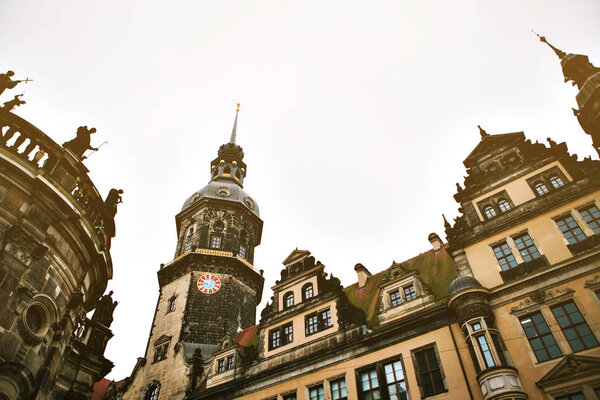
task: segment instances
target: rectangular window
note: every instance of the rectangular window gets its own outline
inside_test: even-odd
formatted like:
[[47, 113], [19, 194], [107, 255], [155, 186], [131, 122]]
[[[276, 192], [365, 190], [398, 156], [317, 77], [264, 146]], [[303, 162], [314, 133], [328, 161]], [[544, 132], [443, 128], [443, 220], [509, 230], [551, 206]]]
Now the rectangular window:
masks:
[[383, 365], [384, 370], [385, 380], [390, 400], [407, 400], [407, 390], [405, 377], [401, 360], [399, 360], [392, 362]]
[[415, 299], [416, 297], [416, 293], [414, 285], [410, 285], [403, 288], [404, 293], [405, 301], [409, 301]]
[[241, 258], [246, 259], [246, 247], [244, 246], [240, 246], [239, 251], [239, 255]]
[[185, 246], [184, 251], [188, 251], [191, 250], [192, 244], [191, 242], [187, 242]]
[[154, 362], [162, 361], [162, 360], [166, 359], [168, 353], [169, 343], [165, 343], [161, 345], [160, 345], [155, 348], [154, 358]]
[[294, 393], [290, 393], [283, 396], [282, 395], [282, 400], [297, 400], [297, 397], [295, 391]]
[[325, 398], [324, 393], [324, 389], [323, 385], [320, 385], [309, 388], [309, 399], [312, 400], [324, 400]]
[[321, 330], [324, 330], [332, 326], [331, 312], [330, 309], [326, 309], [328, 310], [321, 311], [320, 314], [320, 326]]
[[598, 346], [599, 344], [574, 302], [571, 300], [569, 302], [551, 307], [551, 310], [571, 347], [574, 353], [583, 350], [593, 347]]
[[588, 225], [593, 232], [597, 235], [600, 234], [600, 211], [596, 205], [592, 205], [579, 209], [580, 214], [583, 219]]
[[281, 346], [281, 333], [279, 328], [272, 330], [269, 333], [270, 338], [269, 341], [269, 348], [271, 349], [275, 349]]
[[324, 330], [330, 328], [332, 325], [332, 321], [331, 312], [329, 308], [315, 313], [308, 314], [305, 318], [305, 335], [308, 336]]
[[440, 367], [434, 347], [430, 347], [414, 352], [414, 354], [416, 371], [419, 383], [424, 397], [434, 395], [446, 391]]
[[332, 400], [347, 400], [347, 390], [346, 385], [345, 378], [342, 378], [331, 382], [330, 385], [331, 390]]
[[170, 299], [169, 302], [168, 312], [173, 312], [175, 310], [176, 302], [176, 297], [174, 297]]
[[395, 291], [390, 293], [390, 299], [392, 307], [395, 307], [401, 304], [402, 302], [402, 298], [400, 292], [400, 290], [395, 290]]
[[317, 314], [312, 314], [305, 317], [305, 332], [306, 336], [312, 335], [318, 331], [318, 319]]
[[224, 365], [225, 360], [223, 359], [219, 359], [221, 360], [218, 360], [217, 372], [219, 373], [223, 372], [225, 368], [224, 367], [225, 363]]
[[524, 233], [513, 238], [514, 242], [522, 257], [525, 262], [529, 262], [540, 257], [540, 255], [536, 247], [528, 233]]
[[229, 370], [234, 368], [234, 356], [228, 356], [227, 361], [227, 369]]
[[290, 322], [286, 324], [274, 329], [269, 331], [269, 349], [272, 350], [292, 342], [293, 340], [293, 324], [294, 323]]
[[485, 334], [475, 336], [476, 339], [482, 354], [486, 367], [490, 367], [495, 366], [495, 363], [492, 356], [490, 348], [486, 339]]
[[364, 399], [381, 399], [381, 393], [379, 387], [379, 383], [376, 369], [372, 367], [372, 369], [360, 372], [359, 374], [360, 380], [360, 385], [359, 389], [361, 390]]
[[563, 234], [567, 240], [569, 244], [574, 244], [581, 241], [585, 240], [586, 236], [570, 214], [566, 216], [555, 220], [555, 221], [560, 230]]
[[383, 398], [393, 400], [408, 400], [406, 380], [401, 359], [386, 361], [380, 362], [373, 366], [371, 366], [364, 370], [358, 372], [358, 388], [362, 399], [379, 399]]
[[283, 334], [284, 344], [291, 343], [293, 340], [293, 327], [292, 323], [290, 323], [283, 326]]
[[500, 265], [502, 270], [504, 271], [508, 270], [517, 266], [517, 263], [507, 243], [503, 242], [495, 246], [493, 246], [493, 250], [496, 257]]
[[212, 236], [211, 239], [211, 248], [216, 249], [220, 249], [221, 247], [221, 242], [222, 238], [219, 236]]
[[535, 313], [524, 317], [519, 318], [522, 327], [526, 335], [539, 363], [562, 356], [562, 354], [555, 341], [545, 320], [540, 312]]

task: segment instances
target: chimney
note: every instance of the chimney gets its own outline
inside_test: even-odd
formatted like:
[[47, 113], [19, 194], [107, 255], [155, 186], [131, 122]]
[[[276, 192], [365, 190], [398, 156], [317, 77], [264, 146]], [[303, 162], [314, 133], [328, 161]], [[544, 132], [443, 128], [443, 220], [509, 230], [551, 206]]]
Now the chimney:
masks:
[[439, 236], [435, 233], [431, 233], [430, 235], [429, 233], [428, 239], [432, 245], [433, 248], [435, 253], [437, 253], [441, 251], [443, 243]]
[[367, 279], [372, 275], [361, 263], [357, 263], [354, 269], [357, 273], [358, 279], [358, 289], [362, 288], [366, 285]]

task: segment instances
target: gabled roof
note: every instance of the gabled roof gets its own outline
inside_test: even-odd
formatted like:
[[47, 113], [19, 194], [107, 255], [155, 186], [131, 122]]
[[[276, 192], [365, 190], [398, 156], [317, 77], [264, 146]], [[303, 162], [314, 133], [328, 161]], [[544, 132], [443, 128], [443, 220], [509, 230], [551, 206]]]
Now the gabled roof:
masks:
[[523, 131], [510, 133], [498, 134], [484, 136], [479, 143], [464, 160], [463, 164], [468, 167], [480, 157], [492, 153], [497, 148], [511, 144], [515, 144], [519, 142], [524, 142], [525, 138]]
[[597, 378], [600, 374], [600, 357], [594, 357], [570, 354], [566, 356], [558, 363], [535, 384], [539, 387], [543, 388], [586, 377]]

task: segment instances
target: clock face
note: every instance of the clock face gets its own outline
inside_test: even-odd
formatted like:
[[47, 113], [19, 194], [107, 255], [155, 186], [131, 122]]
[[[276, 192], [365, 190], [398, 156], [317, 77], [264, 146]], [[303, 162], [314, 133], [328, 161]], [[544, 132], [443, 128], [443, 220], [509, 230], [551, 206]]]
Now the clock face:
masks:
[[215, 293], [220, 289], [221, 285], [221, 281], [217, 276], [210, 274], [206, 274], [199, 277], [197, 283], [197, 287], [200, 292], [207, 294], [211, 294]]

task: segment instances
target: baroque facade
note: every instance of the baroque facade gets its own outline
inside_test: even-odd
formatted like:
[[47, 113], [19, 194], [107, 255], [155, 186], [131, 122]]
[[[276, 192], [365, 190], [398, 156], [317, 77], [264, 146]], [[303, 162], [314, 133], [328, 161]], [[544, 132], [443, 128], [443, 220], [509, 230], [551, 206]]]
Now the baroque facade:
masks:
[[[29, 399], [90, 399], [93, 384], [112, 370], [113, 364], [103, 356], [107, 341], [113, 336], [109, 328], [115, 304], [109, 296], [102, 296], [112, 275], [112, 263], [109, 249], [114, 232], [114, 208], [104, 201], [88, 175], [78, 148], [88, 129], [78, 131], [78, 138], [61, 146], [33, 125], [9, 111], [23, 102], [17, 95], [0, 110], [0, 262], [0, 400]], [[3, 75], [2, 90], [14, 87], [18, 81], [10, 81], [11, 71]], [[96, 308], [96, 312], [90, 320], [86, 313]]]
[[[253, 265], [254, 248], [260, 243], [261, 221], [256, 202], [242, 190], [246, 171], [242, 149], [235, 143], [237, 116], [230, 142], [220, 147], [218, 156], [211, 164], [211, 182], [186, 200], [176, 219], [178, 236], [175, 258], [158, 271], [160, 293], [145, 355], [138, 360], [132, 375], [108, 396], [125, 399], [257, 399], [261, 400], [420, 399], [548, 399], [563, 400], [600, 399], [600, 162], [571, 155], [565, 143], [532, 143], [523, 132], [489, 134], [480, 128], [481, 141], [464, 160], [467, 176], [455, 195], [461, 215], [451, 223], [444, 219], [447, 244], [435, 233], [429, 234], [430, 250], [374, 274], [361, 264], [355, 265], [356, 282], [346, 288], [307, 250], [294, 249], [284, 261], [280, 276], [272, 288], [273, 295], [254, 324], [263, 286], [263, 273]], [[559, 57], [566, 79], [573, 79], [580, 88], [578, 118], [585, 132], [591, 135], [595, 149], [600, 106], [598, 72], [584, 56], [568, 55], [553, 47]]]

